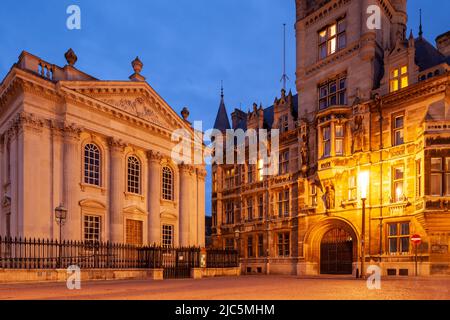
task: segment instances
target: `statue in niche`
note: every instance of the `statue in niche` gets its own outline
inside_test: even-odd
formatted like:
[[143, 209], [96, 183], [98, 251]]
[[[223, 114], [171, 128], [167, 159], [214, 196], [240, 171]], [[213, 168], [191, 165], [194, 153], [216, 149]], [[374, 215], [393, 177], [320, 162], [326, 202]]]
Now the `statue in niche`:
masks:
[[331, 210], [335, 208], [335, 192], [334, 187], [333, 185], [329, 185], [326, 187], [325, 198], [325, 202], [326, 208], [327, 210]]
[[363, 151], [364, 137], [364, 130], [363, 121], [364, 117], [361, 115], [355, 115], [353, 121], [352, 134], [353, 138], [352, 143], [352, 153], [360, 151]]

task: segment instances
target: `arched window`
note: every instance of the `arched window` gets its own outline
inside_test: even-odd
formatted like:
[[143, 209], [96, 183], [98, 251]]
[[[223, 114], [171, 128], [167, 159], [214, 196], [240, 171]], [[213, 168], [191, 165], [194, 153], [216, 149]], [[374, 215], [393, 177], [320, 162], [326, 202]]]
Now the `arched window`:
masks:
[[101, 168], [101, 158], [100, 149], [94, 144], [90, 143], [85, 145], [84, 150], [84, 183], [97, 186], [100, 186], [101, 180], [100, 176]]
[[168, 167], [163, 167], [162, 172], [162, 196], [164, 200], [174, 201], [173, 188], [174, 183], [173, 180], [173, 174], [172, 170]]
[[128, 192], [131, 193], [136, 194], [140, 194], [141, 192], [140, 188], [141, 172], [141, 166], [140, 162], [138, 158], [134, 156], [130, 156], [128, 159], [128, 166], [127, 164], [128, 169], [127, 174], [128, 188]]

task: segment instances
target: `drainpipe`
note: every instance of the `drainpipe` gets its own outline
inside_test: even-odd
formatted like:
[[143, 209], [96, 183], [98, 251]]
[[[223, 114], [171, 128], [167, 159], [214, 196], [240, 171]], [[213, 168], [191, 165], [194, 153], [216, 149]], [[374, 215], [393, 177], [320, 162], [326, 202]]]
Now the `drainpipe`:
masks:
[[383, 160], [382, 156], [383, 148], [383, 126], [382, 107], [383, 103], [381, 97], [378, 96], [379, 101], [378, 106], [378, 108], [380, 123], [379, 131], [380, 135], [380, 147], [379, 145], [380, 152], [380, 160], [379, 158], [380, 164], [380, 203], [379, 226], [380, 231], [379, 237], [379, 243], [380, 247], [379, 248], [380, 262], [381, 264], [381, 259], [383, 252], [382, 246], [383, 242]]

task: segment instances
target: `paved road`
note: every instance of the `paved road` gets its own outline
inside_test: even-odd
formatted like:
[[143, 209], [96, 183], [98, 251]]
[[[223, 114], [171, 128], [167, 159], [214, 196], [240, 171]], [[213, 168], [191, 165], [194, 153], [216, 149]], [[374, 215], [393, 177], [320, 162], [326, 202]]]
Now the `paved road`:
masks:
[[301, 278], [290, 276], [244, 276], [240, 277], [214, 278], [198, 280], [134, 281], [82, 282], [80, 290], [68, 290], [65, 283], [17, 284], [0, 284], [0, 299], [75, 299], [84, 300], [103, 299], [122, 300], [126, 299], [149, 300], [166, 300], [170, 299], [195, 300], [246, 300], [251, 299], [298, 300], [323, 299], [327, 300], [368, 299], [390, 299], [400, 300], [419, 299], [450, 300], [450, 278], [424, 278], [382, 279], [382, 290], [368, 290], [365, 281], [342, 277], [314, 278]]

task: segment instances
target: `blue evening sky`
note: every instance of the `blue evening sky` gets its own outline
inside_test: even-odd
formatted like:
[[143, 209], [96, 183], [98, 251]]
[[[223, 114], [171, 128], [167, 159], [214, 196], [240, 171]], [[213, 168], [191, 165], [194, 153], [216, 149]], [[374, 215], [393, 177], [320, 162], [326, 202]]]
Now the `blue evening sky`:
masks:
[[[287, 23], [287, 72], [290, 79], [287, 86], [294, 90], [295, 82], [295, 0], [157, 0], [49, 0], [41, 1], [29, 0], [15, 1], [7, 0], [0, 3], [0, 79], [4, 77], [23, 49], [62, 67], [65, 63], [64, 52], [71, 46], [78, 56], [77, 68], [101, 79], [125, 80], [132, 72], [130, 62], [138, 55], [144, 63], [143, 74], [156, 91], [178, 112], [186, 105], [191, 110], [190, 120], [204, 120], [204, 129], [210, 128], [213, 124], [219, 103], [220, 81], [224, 81], [226, 103], [228, 111], [240, 106], [246, 111], [254, 101], [268, 107], [280, 92], [282, 69], [282, 24]], [[449, 30], [450, 0], [408, 0], [409, 28], [417, 35], [419, 21], [419, 8], [423, 9], [424, 36], [433, 44], [436, 36]], [[71, 3], [81, 7], [82, 29], [70, 31], [66, 27], [66, 9]], [[208, 178], [206, 204], [208, 215], [210, 212], [210, 177]]]

